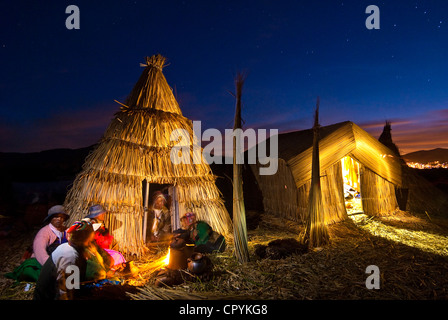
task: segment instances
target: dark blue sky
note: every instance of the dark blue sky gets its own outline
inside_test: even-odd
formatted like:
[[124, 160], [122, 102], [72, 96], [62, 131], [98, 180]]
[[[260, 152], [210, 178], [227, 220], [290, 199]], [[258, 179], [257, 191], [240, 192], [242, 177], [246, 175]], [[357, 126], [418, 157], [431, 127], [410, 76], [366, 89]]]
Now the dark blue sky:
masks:
[[[168, 82], [175, 91], [184, 115], [194, 120], [202, 120], [202, 128], [233, 128], [234, 99], [227, 91], [234, 91], [233, 79], [237, 71], [247, 70], [248, 75], [243, 91], [243, 116], [246, 128], [277, 128], [280, 132], [311, 128], [316, 97], [320, 96], [321, 123], [325, 125], [346, 120], [353, 121], [378, 138], [386, 119], [392, 121], [393, 137], [403, 153], [439, 147], [448, 148], [448, 18], [448, 2], [436, 1], [228, 1], [20, 1], [3, 0], [0, 4], [0, 152], [30, 152], [56, 148], [76, 148], [90, 145], [98, 141], [119, 106], [114, 100], [124, 101], [141, 74], [144, 57], [159, 53], [167, 57], [169, 65], [163, 69]], [[69, 30], [65, 27], [66, 7], [72, 4], [80, 9], [80, 30]], [[380, 12], [380, 30], [368, 30], [365, 26], [367, 5], [378, 5]]]

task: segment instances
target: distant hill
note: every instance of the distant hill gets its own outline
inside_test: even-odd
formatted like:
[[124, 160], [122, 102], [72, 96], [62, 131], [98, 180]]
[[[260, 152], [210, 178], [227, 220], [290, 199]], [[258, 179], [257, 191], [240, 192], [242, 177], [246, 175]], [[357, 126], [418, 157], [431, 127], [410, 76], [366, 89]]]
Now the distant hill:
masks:
[[441, 163], [448, 162], [448, 149], [438, 148], [430, 150], [423, 150], [410, 153], [402, 156], [406, 161], [410, 162], [427, 163], [431, 162], [438, 161]]
[[73, 179], [77, 173], [81, 170], [85, 158], [93, 148], [93, 146], [77, 149], [55, 149], [38, 152], [28, 153], [8, 153], [0, 152], [0, 172], [2, 172], [2, 179], [6, 180], [19, 182], [24, 181], [28, 182], [35, 181], [49, 181], [69, 179]]
[[[75, 179], [76, 175], [82, 171], [82, 167], [88, 154], [94, 150], [95, 145], [77, 149], [55, 149], [38, 152], [26, 153], [14, 153], [0, 152], [0, 170], [2, 174], [0, 180], [0, 215], [23, 210], [23, 204], [28, 202], [33, 195], [37, 192], [41, 197], [44, 192], [52, 193], [59, 200], [61, 196], [60, 191], [67, 189], [67, 183], [71, 183]], [[232, 213], [232, 185], [231, 178], [233, 174], [233, 166], [232, 161], [226, 160], [231, 163], [227, 165], [224, 157], [221, 164], [211, 164], [212, 171], [217, 177], [216, 184], [223, 195], [228, 212]], [[262, 194], [257, 186], [255, 179], [249, 166], [243, 165], [243, 178], [245, 182], [243, 186], [246, 209], [248, 216], [250, 211], [263, 211]], [[249, 227], [251, 218], [247, 216], [247, 222]]]
[[94, 146], [77, 149], [57, 149], [28, 153], [14, 153], [0, 152], [0, 170], [1, 174], [0, 183], [0, 214], [4, 215], [13, 216], [27, 213], [27, 206], [31, 203], [35, 203], [43, 206], [42, 212], [36, 212], [35, 215], [39, 217], [46, 214], [49, 207], [50, 203], [57, 204], [61, 203], [65, 197], [65, 193], [69, 184], [81, 170], [85, 159]]

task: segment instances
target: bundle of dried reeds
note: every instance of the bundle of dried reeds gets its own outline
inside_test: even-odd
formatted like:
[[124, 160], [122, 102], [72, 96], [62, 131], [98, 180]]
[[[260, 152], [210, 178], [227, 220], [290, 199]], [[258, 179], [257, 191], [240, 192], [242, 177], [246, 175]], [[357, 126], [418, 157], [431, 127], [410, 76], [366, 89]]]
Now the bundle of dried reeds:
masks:
[[[237, 157], [242, 157], [242, 145], [241, 147], [238, 134], [234, 137], [233, 148], [233, 217], [235, 253], [239, 263], [244, 263], [249, 261], [249, 257], [246, 221], [246, 215], [243, 195], [242, 174], [242, 168], [240, 164], [237, 164]], [[240, 72], [235, 78], [236, 96], [236, 108], [234, 124], [234, 130], [241, 129], [242, 124], [241, 113], [241, 100], [242, 90], [246, 76]]]
[[319, 124], [318, 120], [319, 104], [319, 100], [318, 98], [315, 114], [315, 119], [313, 129], [314, 133], [313, 142], [312, 167], [312, 173], [311, 186], [308, 204], [308, 218], [304, 235], [302, 241], [307, 242], [309, 247], [318, 247], [326, 244], [329, 240], [329, 236], [327, 226], [325, 219], [324, 207], [322, 203], [320, 168], [319, 155]]

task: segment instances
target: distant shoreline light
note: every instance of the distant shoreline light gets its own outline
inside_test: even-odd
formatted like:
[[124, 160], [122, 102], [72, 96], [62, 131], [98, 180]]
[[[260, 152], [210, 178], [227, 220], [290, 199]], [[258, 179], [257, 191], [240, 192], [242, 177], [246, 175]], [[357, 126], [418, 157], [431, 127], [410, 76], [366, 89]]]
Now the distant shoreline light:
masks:
[[448, 164], [447, 162], [441, 163], [438, 161], [435, 161], [426, 163], [411, 162], [407, 162], [407, 165], [410, 167], [418, 169], [428, 169], [441, 168], [448, 169]]

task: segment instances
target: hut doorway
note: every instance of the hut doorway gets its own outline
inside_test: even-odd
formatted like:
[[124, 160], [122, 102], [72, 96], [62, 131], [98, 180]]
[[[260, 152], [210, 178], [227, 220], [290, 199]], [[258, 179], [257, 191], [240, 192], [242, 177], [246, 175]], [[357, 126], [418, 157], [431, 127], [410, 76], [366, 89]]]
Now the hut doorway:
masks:
[[166, 200], [166, 207], [170, 210], [171, 218], [171, 231], [175, 230], [180, 228], [179, 209], [178, 199], [177, 194], [177, 188], [170, 184], [164, 184], [148, 183], [146, 179], [142, 181], [143, 203], [144, 210], [143, 225], [143, 239], [146, 239], [150, 228], [152, 227], [148, 225], [148, 215], [151, 208], [152, 203], [154, 195], [160, 192], [165, 196]]
[[360, 213], [363, 213], [363, 209], [361, 196], [360, 177], [360, 164], [355, 160], [349, 156], [347, 156], [341, 159], [342, 169], [344, 188], [344, 192], [345, 204], [348, 216]]

